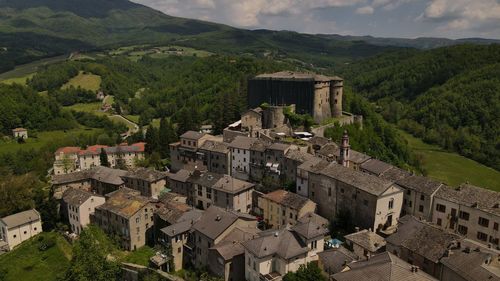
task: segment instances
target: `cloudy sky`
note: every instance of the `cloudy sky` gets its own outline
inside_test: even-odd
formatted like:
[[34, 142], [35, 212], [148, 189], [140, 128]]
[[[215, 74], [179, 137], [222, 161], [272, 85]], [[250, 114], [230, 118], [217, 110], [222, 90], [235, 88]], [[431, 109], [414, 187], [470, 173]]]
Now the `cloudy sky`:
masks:
[[500, 0], [132, 0], [159, 10], [169, 15], [206, 20], [249, 29], [256, 29], [291, 30], [308, 33], [322, 33], [350, 35], [368, 35], [390, 37], [403, 37], [410, 38], [426, 36], [455, 38], [476, 37], [500, 38]]

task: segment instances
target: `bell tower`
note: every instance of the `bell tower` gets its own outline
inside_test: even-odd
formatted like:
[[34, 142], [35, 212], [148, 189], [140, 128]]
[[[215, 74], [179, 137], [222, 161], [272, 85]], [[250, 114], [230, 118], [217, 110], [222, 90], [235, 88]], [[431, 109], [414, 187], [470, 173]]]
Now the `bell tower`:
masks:
[[350, 151], [349, 138], [347, 130], [345, 130], [343, 135], [340, 147], [340, 153], [338, 161], [338, 163], [346, 167], [349, 167], [349, 161]]

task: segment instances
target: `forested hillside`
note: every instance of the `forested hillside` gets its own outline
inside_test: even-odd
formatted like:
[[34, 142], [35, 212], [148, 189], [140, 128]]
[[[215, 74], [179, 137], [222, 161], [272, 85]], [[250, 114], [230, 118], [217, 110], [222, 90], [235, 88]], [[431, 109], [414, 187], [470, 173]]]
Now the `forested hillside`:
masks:
[[500, 45], [481, 46], [461, 45], [426, 51], [411, 50], [381, 56], [354, 64], [344, 70], [346, 78], [352, 81], [354, 90], [376, 102], [383, 116], [388, 120], [399, 125], [406, 130], [430, 143], [434, 143], [500, 170]]

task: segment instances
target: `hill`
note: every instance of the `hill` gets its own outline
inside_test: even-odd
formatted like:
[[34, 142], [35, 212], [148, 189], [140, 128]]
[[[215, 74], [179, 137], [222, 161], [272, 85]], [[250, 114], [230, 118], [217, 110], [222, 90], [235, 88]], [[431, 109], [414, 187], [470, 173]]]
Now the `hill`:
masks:
[[494, 168], [500, 171], [500, 45], [479, 46], [475, 45], [460, 45], [425, 51], [410, 50], [384, 55], [355, 63], [343, 71], [348, 80], [352, 79], [354, 90], [376, 102], [382, 115], [387, 119], [427, 142], [437, 144], [446, 149], [454, 151]]

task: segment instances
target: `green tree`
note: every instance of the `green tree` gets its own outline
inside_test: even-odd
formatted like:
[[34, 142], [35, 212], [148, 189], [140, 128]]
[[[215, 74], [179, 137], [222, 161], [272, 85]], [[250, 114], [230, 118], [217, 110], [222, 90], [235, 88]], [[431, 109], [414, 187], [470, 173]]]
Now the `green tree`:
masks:
[[177, 135], [174, 128], [172, 123], [168, 119], [164, 118], [163, 117], [160, 121], [159, 138], [159, 150], [162, 158], [165, 158], [169, 156], [169, 144], [175, 142], [177, 139]]
[[146, 132], [145, 142], [146, 140], [145, 152], [149, 155], [150, 155], [154, 152], [158, 152], [159, 150], [159, 137], [158, 130], [153, 126], [150, 124]]
[[73, 249], [73, 255], [70, 266], [65, 275], [63, 280], [70, 281], [102, 281], [117, 280], [121, 271], [118, 263], [110, 260], [108, 256], [112, 250], [111, 243], [103, 232], [97, 226], [90, 225], [84, 229], [79, 238], [75, 243]]
[[316, 263], [309, 263], [306, 265], [301, 265], [297, 271], [295, 272], [290, 272], [286, 274], [283, 278], [283, 281], [327, 281], [327, 278], [323, 275], [321, 270]]
[[100, 162], [101, 166], [109, 167], [110, 165], [110, 163], [109, 163], [107, 154], [104, 149], [105, 148], [101, 148], [100, 154], [99, 158], [100, 156]]

